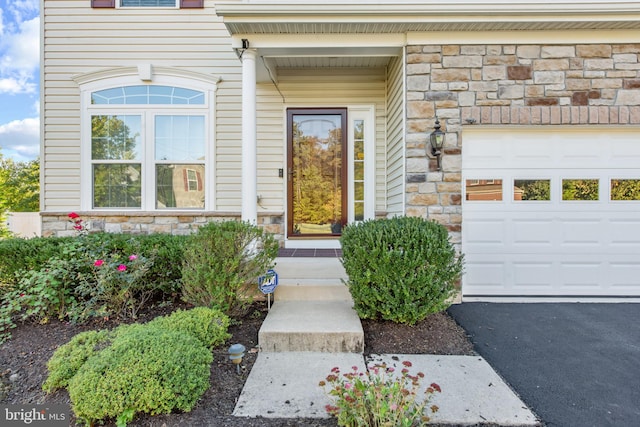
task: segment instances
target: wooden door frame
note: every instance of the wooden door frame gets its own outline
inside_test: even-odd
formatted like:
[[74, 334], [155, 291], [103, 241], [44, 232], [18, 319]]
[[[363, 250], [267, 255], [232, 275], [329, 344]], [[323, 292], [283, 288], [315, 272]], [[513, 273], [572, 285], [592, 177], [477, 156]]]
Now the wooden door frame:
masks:
[[287, 238], [328, 237], [339, 237], [342, 233], [322, 234], [294, 234], [293, 201], [293, 136], [292, 127], [294, 115], [340, 115], [342, 132], [341, 151], [342, 162], [341, 167], [341, 184], [342, 188], [341, 201], [342, 205], [340, 223], [341, 221], [341, 231], [347, 223], [348, 219], [348, 163], [348, 138], [347, 119], [348, 109], [337, 107], [330, 108], [316, 107], [311, 107], [307, 108], [287, 108], [287, 119], [286, 123], [287, 141]]

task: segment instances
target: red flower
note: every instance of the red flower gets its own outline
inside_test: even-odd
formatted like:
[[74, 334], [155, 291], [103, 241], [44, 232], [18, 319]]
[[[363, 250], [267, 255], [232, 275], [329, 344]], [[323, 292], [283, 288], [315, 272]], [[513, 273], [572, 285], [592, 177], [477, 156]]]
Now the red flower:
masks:
[[77, 213], [73, 212], [72, 212], [68, 214], [68, 216], [70, 219], [74, 219], [79, 218], [79, 215]]
[[101, 267], [99, 266], [103, 265], [104, 261], [101, 259], [99, 259], [94, 262], [94, 266]]
[[432, 383], [430, 386], [435, 390], [438, 392], [441, 392], [441, 387], [437, 384], [436, 383]]
[[126, 265], [122, 264], [121, 263], [118, 267], [118, 270], [122, 272], [126, 271], [127, 269]]

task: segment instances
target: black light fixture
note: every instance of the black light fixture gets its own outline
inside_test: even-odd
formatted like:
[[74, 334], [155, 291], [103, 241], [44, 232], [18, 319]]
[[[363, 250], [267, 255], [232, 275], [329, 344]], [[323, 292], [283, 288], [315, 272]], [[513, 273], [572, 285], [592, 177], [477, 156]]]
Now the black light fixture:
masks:
[[445, 137], [445, 133], [440, 130], [441, 128], [440, 123], [437, 117], [436, 118], [434, 127], [434, 131], [430, 134], [429, 138], [430, 142], [432, 155], [436, 156], [437, 162], [437, 170], [440, 171], [441, 169], [441, 160], [442, 150], [444, 143]]

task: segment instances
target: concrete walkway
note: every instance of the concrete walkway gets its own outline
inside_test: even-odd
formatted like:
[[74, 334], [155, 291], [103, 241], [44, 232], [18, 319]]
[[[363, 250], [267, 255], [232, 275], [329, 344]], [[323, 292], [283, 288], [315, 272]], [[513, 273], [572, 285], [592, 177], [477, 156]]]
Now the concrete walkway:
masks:
[[293, 418], [328, 418], [324, 407], [331, 402], [319, 384], [330, 372], [333, 367], [339, 367], [342, 373], [350, 372], [353, 366], [357, 366], [359, 371], [364, 371], [366, 366], [383, 362], [390, 366], [396, 366], [399, 372], [402, 367], [402, 361], [411, 361], [410, 373], [424, 372], [425, 376], [422, 383], [423, 388], [434, 382], [441, 386], [442, 393], [436, 393], [430, 403], [439, 406], [439, 411], [431, 416], [433, 423], [461, 425], [491, 424], [505, 426], [534, 426], [539, 425], [535, 416], [480, 356], [389, 355], [375, 355], [368, 359], [361, 354], [351, 353], [284, 352], [275, 353], [260, 352], [235, 408], [234, 415], [242, 417]]

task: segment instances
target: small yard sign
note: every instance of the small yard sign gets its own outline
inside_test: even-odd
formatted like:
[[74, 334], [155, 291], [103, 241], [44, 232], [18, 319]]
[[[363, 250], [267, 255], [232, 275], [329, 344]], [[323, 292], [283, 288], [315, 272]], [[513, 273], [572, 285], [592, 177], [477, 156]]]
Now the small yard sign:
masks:
[[278, 284], [278, 274], [274, 270], [270, 269], [266, 273], [265, 275], [259, 277], [258, 281], [260, 282], [258, 284], [261, 291], [265, 294], [269, 294], [274, 291]]

